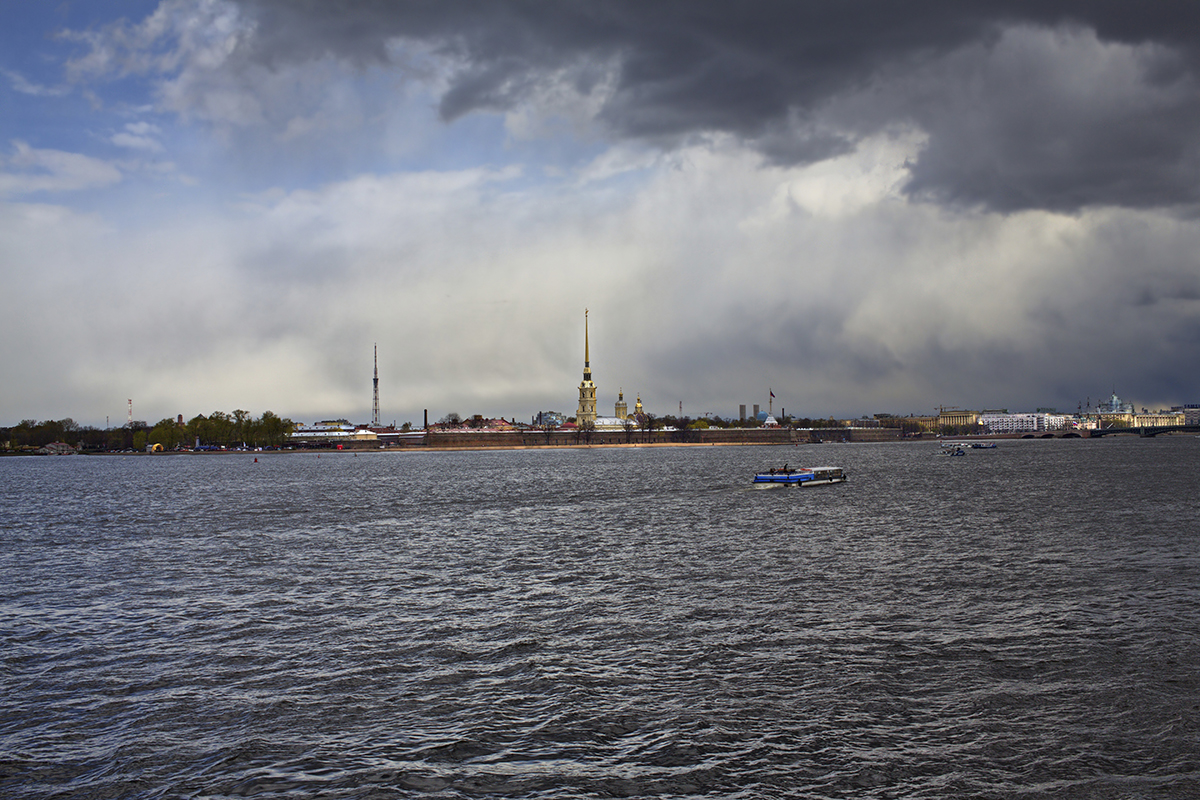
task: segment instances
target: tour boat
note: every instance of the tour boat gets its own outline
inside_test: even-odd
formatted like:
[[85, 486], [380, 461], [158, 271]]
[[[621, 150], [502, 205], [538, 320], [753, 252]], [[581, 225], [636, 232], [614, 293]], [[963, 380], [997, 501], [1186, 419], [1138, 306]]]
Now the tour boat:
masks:
[[797, 487], [807, 487], [845, 482], [847, 478], [843, 468], [830, 466], [791, 468], [786, 465], [781, 468], [772, 468], [767, 471], [756, 473], [753, 482], [754, 488]]

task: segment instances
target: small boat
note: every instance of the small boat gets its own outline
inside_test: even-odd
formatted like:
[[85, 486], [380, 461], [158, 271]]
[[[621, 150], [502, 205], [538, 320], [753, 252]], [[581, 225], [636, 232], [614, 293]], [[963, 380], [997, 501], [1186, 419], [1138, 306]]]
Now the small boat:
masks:
[[755, 475], [753, 482], [754, 488], [766, 488], [807, 487], [845, 482], [847, 477], [843, 468], [830, 466], [814, 467], [791, 468], [786, 465], [781, 468], [772, 468], [764, 472], [760, 472]]
[[958, 443], [943, 443], [939, 454], [947, 456], [965, 456], [966, 452], [963, 445]]

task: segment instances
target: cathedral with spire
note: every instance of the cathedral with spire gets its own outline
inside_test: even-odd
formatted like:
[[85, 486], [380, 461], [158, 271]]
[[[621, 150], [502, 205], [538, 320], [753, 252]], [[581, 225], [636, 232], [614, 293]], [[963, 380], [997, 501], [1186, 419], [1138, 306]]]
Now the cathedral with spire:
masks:
[[634, 413], [630, 414], [621, 389], [614, 407], [614, 415], [610, 417], [598, 416], [596, 408], [596, 388], [590, 366], [590, 348], [588, 319], [589, 311], [585, 308], [585, 357], [582, 381], [579, 386], [579, 399], [576, 414], [576, 424], [582, 427], [589, 426], [597, 430], [620, 430], [630, 423], [636, 425], [644, 412], [640, 396], [637, 397]]
[[588, 310], [585, 308], [585, 359], [583, 373], [583, 379], [579, 387], [579, 401], [576, 416], [577, 424], [581, 426], [595, 424], [597, 419], [596, 408], [596, 388], [592, 378], [590, 366], [590, 354], [588, 332]]

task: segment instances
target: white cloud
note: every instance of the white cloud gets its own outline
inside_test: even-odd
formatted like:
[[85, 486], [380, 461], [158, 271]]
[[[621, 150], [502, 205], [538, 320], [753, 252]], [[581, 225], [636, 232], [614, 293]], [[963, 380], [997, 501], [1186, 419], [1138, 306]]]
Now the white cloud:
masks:
[[[1176, 370], [1194, 354], [1200, 231], [1194, 222], [1113, 210], [1079, 215], [955, 213], [905, 200], [894, 189], [899, 168], [920, 139], [879, 136], [851, 155], [805, 168], [762, 168], [760, 156], [727, 138], [646, 161], [625, 151], [605, 155], [579, 174], [626, 176], [629, 180], [533, 180], [519, 170], [472, 169], [363, 174], [313, 189], [266, 191], [206, 217], [170, 210], [151, 225], [115, 230], [92, 217], [51, 206], [0, 205], [0, 241], [11, 310], [0, 324], [5, 341], [26, 341], [0, 399], [16, 415], [101, 421], [105, 412], [119, 419], [128, 396], [145, 419], [245, 408], [307, 419], [328, 415], [366, 419], [370, 406], [371, 346], [379, 343], [383, 416], [416, 422], [426, 407], [435, 420], [450, 411], [523, 417], [543, 408], [573, 411], [582, 359], [582, 309], [592, 308], [592, 364], [605, 408], [621, 387], [657, 412], [734, 414], [738, 403], [763, 402], [769, 385], [789, 412], [803, 415], [927, 411], [939, 403], [969, 406], [1073, 406], [1074, 394], [1094, 395], [1127, 377]], [[29, 338], [49, 309], [58, 316], [51, 331]], [[1097, 352], [1109, 359], [1103, 387], [1094, 385]]]
[[53, 97], [68, 94], [69, 88], [62, 86], [47, 86], [29, 81], [21, 74], [13, 70], [3, 69], [0, 73], [7, 77], [13, 89], [20, 93], [37, 97]]
[[614, 58], [600, 65], [589, 61], [541, 74], [534, 85], [523, 90], [523, 102], [506, 111], [505, 124], [509, 134], [518, 139], [544, 139], [560, 133], [567, 133], [577, 138], [586, 140], [595, 136], [595, 121], [614, 94], [619, 75], [619, 65]]
[[139, 23], [132, 24], [123, 19], [100, 28], [86, 31], [67, 31], [60, 34], [63, 38], [81, 42], [90, 47], [85, 55], [67, 62], [68, 76], [74, 80], [135, 74], [162, 74], [191, 69], [213, 69], [223, 64], [235, 50], [239, 41], [253, 32], [253, 25], [241, 17], [235, 4], [224, 0], [163, 0], [152, 14]]
[[164, 110], [223, 124], [257, 124], [263, 117], [260, 103], [255, 94], [255, 76], [270, 75], [270, 70], [255, 68], [249, 80], [239, 75], [235, 55], [240, 44], [254, 35], [255, 25], [243, 17], [235, 4], [224, 0], [163, 0], [152, 14], [138, 24], [121, 20], [94, 30], [64, 32], [61, 37], [88, 45], [86, 54], [67, 63], [68, 78], [77, 82], [135, 75], [149, 77], [156, 82], [159, 104]]
[[161, 130], [158, 126], [143, 121], [143, 122], [128, 123], [125, 127], [127, 132], [136, 136], [156, 136], [161, 134]]
[[770, 203], [760, 213], [742, 222], [750, 229], [799, 211], [823, 219], [847, 218], [881, 202], [903, 202], [901, 188], [907, 176], [906, 163], [920, 151], [924, 138], [917, 132], [907, 131], [901, 134], [881, 134], [862, 141], [854, 152], [788, 171], [795, 177], [779, 184]]
[[77, 153], [70, 153], [57, 150], [33, 148], [24, 142], [15, 139], [12, 143], [14, 153], [3, 164], [6, 168], [0, 172], [0, 196], [18, 196], [39, 192], [49, 193], [75, 191], [105, 186], [121, 181], [121, 172], [110, 163]]
[[655, 149], [628, 144], [621, 144], [607, 149], [582, 168], [578, 174], [578, 181], [582, 185], [611, 178], [633, 172], [639, 172], [650, 168], [663, 160], [662, 154]]
[[153, 124], [142, 122], [126, 124], [125, 129], [113, 135], [109, 140], [115, 145], [135, 150], [151, 152], [162, 152], [164, 148], [159, 138], [162, 130]]
[[[262, 128], [282, 140], [337, 134], [359, 128], [367, 114], [361, 107], [360, 93], [373, 91], [362, 82], [363, 74], [345, 61], [322, 55], [268, 64], [254, 59], [251, 44], [258, 32], [256, 23], [241, 13], [236, 4], [224, 0], [164, 0], [149, 17], [137, 24], [120, 21], [93, 31], [67, 33], [63, 36], [86, 44], [88, 53], [67, 63], [69, 77], [79, 82], [133, 75], [151, 79], [157, 110], [177, 114], [185, 121], [199, 121], [212, 126], [224, 137], [238, 130]], [[152, 142], [146, 135], [128, 131], [113, 136], [113, 142], [125, 147], [148, 147]]]

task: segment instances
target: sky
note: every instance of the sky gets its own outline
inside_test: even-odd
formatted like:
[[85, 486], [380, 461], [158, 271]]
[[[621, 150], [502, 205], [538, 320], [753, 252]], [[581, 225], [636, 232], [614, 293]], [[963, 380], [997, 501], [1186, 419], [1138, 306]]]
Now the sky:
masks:
[[610, 412], [619, 390], [657, 414], [736, 416], [741, 403], [807, 417], [934, 413], [938, 407], [1071, 411], [1113, 393], [1151, 410], [1200, 401], [1200, 6], [1183, 2], [792, 2], [452, 0], [182, 0], [0, 1], [0, 424], [69, 417], [84, 425], [123, 424], [132, 399], [135, 420], [266, 409], [304, 423], [329, 418], [370, 421], [375, 346], [382, 423], [436, 420], [450, 413], [526, 419], [542, 409], [575, 413], [583, 365], [585, 308], [599, 412]]

